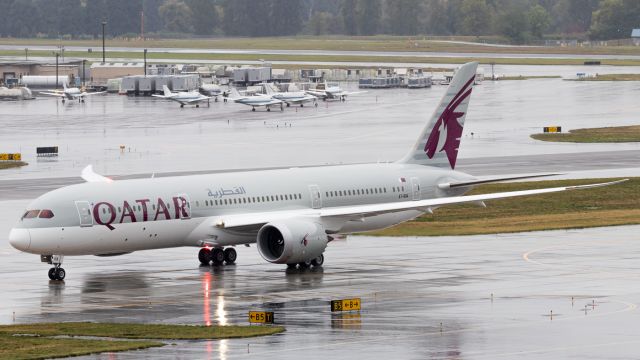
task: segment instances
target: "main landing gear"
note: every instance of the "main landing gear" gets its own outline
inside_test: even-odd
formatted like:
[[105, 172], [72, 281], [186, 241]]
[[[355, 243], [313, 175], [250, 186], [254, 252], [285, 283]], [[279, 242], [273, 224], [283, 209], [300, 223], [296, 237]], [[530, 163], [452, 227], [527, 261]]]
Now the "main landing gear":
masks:
[[296, 267], [301, 270], [310, 268], [311, 267], [317, 268], [322, 266], [324, 262], [324, 255], [322, 254], [317, 257], [311, 260], [308, 260], [304, 262], [287, 264], [287, 269], [296, 269]]
[[225, 249], [219, 248], [201, 248], [198, 254], [198, 259], [202, 265], [210, 265], [219, 266], [225, 264], [229, 265], [234, 264], [237, 258], [237, 253], [234, 248], [230, 247]]
[[66, 275], [66, 271], [61, 267], [62, 263], [63, 257], [62, 255], [41, 255], [41, 261], [54, 265], [54, 267], [50, 268], [48, 272], [48, 276], [50, 280], [59, 281], [63, 281]]

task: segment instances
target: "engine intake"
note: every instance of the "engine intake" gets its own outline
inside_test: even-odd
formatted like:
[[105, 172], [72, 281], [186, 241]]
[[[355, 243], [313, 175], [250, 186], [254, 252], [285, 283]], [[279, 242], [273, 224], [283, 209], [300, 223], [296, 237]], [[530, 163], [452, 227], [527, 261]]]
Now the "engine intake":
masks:
[[264, 225], [259, 231], [257, 237], [258, 250], [261, 256], [266, 260], [272, 263], [285, 264], [297, 263], [311, 260], [322, 254], [326, 248], [328, 241], [328, 237], [322, 225], [312, 221], [296, 220], [288, 220], [286, 221], [269, 223]]

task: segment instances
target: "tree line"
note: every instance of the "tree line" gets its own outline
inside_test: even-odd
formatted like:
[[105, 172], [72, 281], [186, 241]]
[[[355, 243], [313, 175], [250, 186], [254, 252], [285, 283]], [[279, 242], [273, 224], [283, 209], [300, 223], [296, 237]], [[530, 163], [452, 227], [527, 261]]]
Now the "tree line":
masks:
[[627, 39], [632, 29], [640, 26], [640, 1], [634, 0], [221, 0], [0, 0], [4, 15], [0, 25], [0, 36], [8, 37], [91, 38], [102, 35], [102, 21], [108, 22], [104, 30], [110, 36], [140, 36], [143, 26], [145, 34], [159, 36], [239, 36], [340, 35], [440, 35], [501, 36], [516, 44], [549, 37], [570, 36], [587, 36], [593, 39]]

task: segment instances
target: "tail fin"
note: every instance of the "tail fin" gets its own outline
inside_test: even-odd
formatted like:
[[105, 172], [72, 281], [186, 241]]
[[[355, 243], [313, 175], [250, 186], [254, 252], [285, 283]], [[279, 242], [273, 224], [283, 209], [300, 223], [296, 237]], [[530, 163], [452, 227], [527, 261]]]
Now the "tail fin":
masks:
[[272, 94], [273, 96], [275, 92], [274, 90], [269, 83], [265, 83], [264, 86], [265, 90], [265, 94], [271, 96]]
[[169, 96], [173, 95], [172, 91], [169, 89], [167, 85], [163, 85], [163, 88], [164, 96], [169, 97]]
[[232, 87], [231, 86], [230, 91], [231, 98], [240, 98], [241, 96], [237, 89], [238, 88]]
[[438, 106], [409, 153], [399, 162], [405, 163], [455, 168], [457, 156], [465, 119], [478, 64], [476, 61], [464, 65], [457, 71]]

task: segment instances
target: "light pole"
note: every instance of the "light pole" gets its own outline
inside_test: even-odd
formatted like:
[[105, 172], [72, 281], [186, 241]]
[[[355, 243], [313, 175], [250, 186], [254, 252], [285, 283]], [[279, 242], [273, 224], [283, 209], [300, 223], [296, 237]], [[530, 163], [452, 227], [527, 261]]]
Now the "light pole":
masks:
[[59, 57], [60, 55], [57, 51], [56, 54], [56, 89], [60, 88], [59, 87], [59, 68], [58, 70], [59, 64]]
[[146, 78], [147, 72], [147, 50], [145, 47], [144, 52], [144, 75]]
[[103, 65], [106, 61], [105, 60], [105, 27], [107, 23], [106, 20], [103, 19], [102, 23], [101, 21], [102, 29], [102, 58]]
[[25, 50], [25, 61], [28, 61], [28, 48], [23, 49]]

